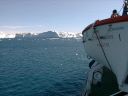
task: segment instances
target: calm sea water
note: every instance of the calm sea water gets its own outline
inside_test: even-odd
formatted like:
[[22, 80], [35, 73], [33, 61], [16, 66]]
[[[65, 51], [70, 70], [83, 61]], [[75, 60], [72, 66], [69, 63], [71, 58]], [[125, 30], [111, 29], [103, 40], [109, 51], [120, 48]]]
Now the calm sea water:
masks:
[[86, 75], [88, 68], [86, 67], [88, 67], [83, 46], [81, 40], [66, 39], [52, 40], [37, 40], [39, 39], [34, 40], [30, 39], [22, 40], [18, 39], [20, 40], [4, 40], [0, 41], [0, 96], [81, 96], [82, 91], [85, 86]]

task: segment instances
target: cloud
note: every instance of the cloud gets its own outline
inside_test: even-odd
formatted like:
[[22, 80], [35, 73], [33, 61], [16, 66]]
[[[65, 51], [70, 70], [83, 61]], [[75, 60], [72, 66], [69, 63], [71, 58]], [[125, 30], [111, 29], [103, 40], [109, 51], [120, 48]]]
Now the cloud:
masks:
[[26, 28], [30, 28], [35, 26], [0, 26], [0, 28], [4, 28], [13, 29]]
[[34, 25], [32, 26], [0, 26], [0, 31], [5, 32], [42, 32], [43, 30], [44, 29], [45, 29], [43, 25]]

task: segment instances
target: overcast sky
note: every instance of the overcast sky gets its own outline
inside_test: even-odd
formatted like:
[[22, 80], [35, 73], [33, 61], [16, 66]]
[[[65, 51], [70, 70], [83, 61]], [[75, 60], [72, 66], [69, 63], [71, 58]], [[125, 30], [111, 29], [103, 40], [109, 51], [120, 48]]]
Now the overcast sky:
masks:
[[123, 4], [123, 0], [0, 0], [0, 32], [41, 32], [51, 30], [59, 32], [81, 32], [84, 28], [84, 27], [98, 19], [100, 19], [109, 18], [113, 9], [117, 9], [119, 11], [121, 8]]

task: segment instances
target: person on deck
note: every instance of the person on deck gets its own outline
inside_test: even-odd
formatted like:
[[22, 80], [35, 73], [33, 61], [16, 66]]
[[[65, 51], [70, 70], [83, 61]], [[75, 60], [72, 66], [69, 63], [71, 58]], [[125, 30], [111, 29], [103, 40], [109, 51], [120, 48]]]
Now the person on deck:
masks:
[[111, 16], [111, 18], [114, 18], [119, 16], [119, 13], [118, 15], [117, 10], [113, 10], [113, 12]]
[[122, 16], [124, 16], [128, 15], [128, 0], [125, 0], [124, 5]]

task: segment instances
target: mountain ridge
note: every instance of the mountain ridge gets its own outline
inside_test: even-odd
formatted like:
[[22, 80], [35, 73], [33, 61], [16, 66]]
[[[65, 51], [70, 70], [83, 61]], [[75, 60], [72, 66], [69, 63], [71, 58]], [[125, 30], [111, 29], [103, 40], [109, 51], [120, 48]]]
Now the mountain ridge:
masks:
[[81, 38], [82, 36], [82, 34], [81, 33], [69, 32], [60, 32], [46, 31], [48, 32], [36, 33], [30, 33], [32, 32], [24, 33], [8, 33], [0, 32], [0, 39], [11, 38], [33, 38], [31, 37], [36, 38]]

